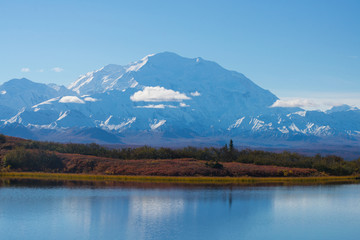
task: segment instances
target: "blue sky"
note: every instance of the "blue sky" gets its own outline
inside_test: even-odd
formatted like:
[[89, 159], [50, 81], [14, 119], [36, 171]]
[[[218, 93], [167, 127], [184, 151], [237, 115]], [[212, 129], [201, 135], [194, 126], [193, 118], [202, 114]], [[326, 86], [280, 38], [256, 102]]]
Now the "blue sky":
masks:
[[138, 60], [151, 53], [171, 51], [186, 57], [202, 57], [216, 62], [226, 68], [243, 73], [260, 86], [271, 91], [283, 99], [299, 99], [306, 105], [329, 102], [336, 104], [342, 102], [360, 106], [360, 1], [341, 0], [335, 1], [328, 0], [270, 1], [210, 1], [156, 1], [119, 1], [104, 0], [100, 1], [36, 0], [0, 0], [0, 84], [12, 78], [25, 77], [38, 82], [48, 83], [52, 82], [67, 85], [80, 75], [99, 68], [110, 63], [123, 64]]

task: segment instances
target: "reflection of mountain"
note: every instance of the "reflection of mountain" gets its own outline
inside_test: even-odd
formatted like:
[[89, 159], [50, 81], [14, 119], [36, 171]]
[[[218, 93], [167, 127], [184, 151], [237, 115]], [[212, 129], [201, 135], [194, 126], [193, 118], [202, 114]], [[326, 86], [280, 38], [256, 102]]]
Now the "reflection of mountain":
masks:
[[249, 229], [258, 224], [259, 218], [263, 221], [269, 220], [272, 210], [272, 193], [268, 192], [245, 190], [233, 190], [218, 188], [220, 189], [200, 189], [196, 190], [176, 189], [168, 191], [149, 190], [144, 194], [133, 196], [130, 201], [129, 222], [129, 230], [132, 234], [131, 237], [138, 239], [240, 239], [248, 233]]
[[182, 218], [182, 216], [186, 214], [185, 201], [181, 196], [173, 197], [169, 193], [161, 191], [151, 191], [146, 194], [131, 196], [130, 195], [128, 225], [127, 232], [130, 239], [154, 239], [161, 238], [158, 234], [165, 236], [171, 236], [172, 231], [179, 231], [170, 227], [177, 222], [177, 220]]
[[191, 59], [182, 57], [172, 53], [167, 52], [147, 56], [139, 61], [125, 66], [111, 64], [82, 76], [67, 88], [60, 86], [35, 83], [25, 79], [13, 79], [0, 86], [0, 127], [1, 132], [17, 136], [45, 140], [111, 143], [164, 145], [176, 146], [200, 143], [207, 144], [223, 143], [232, 137], [238, 144], [265, 147], [299, 147], [320, 146], [324, 143], [337, 145], [341, 144], [353, 147], [359, 147], [360, 129], [360, 110], [348, 106], [336, 107], [326, 112], [308, 111], [298, 108], [272, 107], [278, 98], [270, 92], [258, 86], [242, 74], [224, 69], [216, 63], [199, 58]]
[[184, 199], [179, 199], [175, 201], [173, 199], [161, 197], [136, 196], [131, 199], [131, 205], [130, 207], [131, 215], [141, 216], [141, 219], [149, 221], [156, 221], [157, 219], [166, 218], [172, 215], [177, 215], [181, 214], [184, 210]]
[[[0, 202], [0, 230], [2, 239], [117, 239], [130, 240], [155, 239], [159, 240], [178, 239], [202, 240], [219, 239], [357, 239], [358, 233], [360, 186], [355, 184], [350, 185], [291, 187], [247, 187], [230, 189], [225, 187], [158, 188], [131, 188], [125, 184], [118, 188], [80, 188], [79, 184], [76, 188], [55, 187], [54, 182], [46, 187], [35, 187], [32, 182], [31, 188], [24, 185], [1, 187]], [[230, 197], [232, 201], [231, 207], [229, 203]]]
[[[16, 239], [43, 239], [44, 235], [51, 239], [122, 239], [126, 240], [157, 239], [163, 240], [172, 239], [238, 239], [252, 231], [252, 227], [257, 225], [259, 221], [269, 221], [272, 211], [274, 192], [248, 188], [232, 190], [225, 188], [176, 187], [163, 189], [153, 188], [128, 188], [126, 184], [119, 188], [104, 189], [82, 188], [70, 188], [56, 187], [53, 183], [47, 187], [33, 187], [27, 188], [25, 184], [17, 188], [2, 188], [0, 198], [0, 228], [3, 239], [13, 239], [6, 236], [21, 236]], [[232, 195], [232, 205], [229, 207], [229, 199]]]

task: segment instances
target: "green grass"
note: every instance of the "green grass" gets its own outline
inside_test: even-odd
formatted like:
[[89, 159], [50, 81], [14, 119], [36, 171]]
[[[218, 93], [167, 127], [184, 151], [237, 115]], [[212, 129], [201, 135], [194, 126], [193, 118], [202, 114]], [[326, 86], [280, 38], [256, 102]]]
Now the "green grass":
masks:
[[175, 183], [198, 184], [214, 184], [225, 185], [229, 184], [240, 185], [273, 184], [296, 185], [303, 185], [335, 183], [360, 183], [360, 176], [336, 176], [328, 177], [330, 176], [322, 177], [186, 177], [164, 176], [134, 176], [112, 175], [101, 175], [79, 174], [52, 173], [32, 172], [0, 172], [0, 178], [32, 179], [49, 180], [68, 180], [91, 181], [108, 181], [131, 182], [142, 182], [165, 183]]

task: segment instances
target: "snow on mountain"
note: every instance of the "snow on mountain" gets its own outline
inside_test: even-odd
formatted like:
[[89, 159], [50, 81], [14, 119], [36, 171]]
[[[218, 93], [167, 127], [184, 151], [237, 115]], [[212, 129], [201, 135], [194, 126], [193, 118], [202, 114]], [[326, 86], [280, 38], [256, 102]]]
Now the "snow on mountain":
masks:
[[235, 123], [229, 126], [228, 130], [230, 130], [234, 128], [238, 128], [242, 123], [245, 118], [246, 117], [243, 117], [237, 120], [236, 121]]
[[73, 83], [69, 85], [68, 89], [72, 90], [80, 94], [90, 94], [98, 92], [104, 92], [110, 90], [124, 90], [128, 88], [132, 88], [136, 87], [138, 83], [134, 79], [132, 76], [132, 72], [136, 72], [142, 68], [148, 61], [148, 59], [153, 55], [148, 55], [139, 61], [126, 66], [122, 66], [114, 64], [111, 64], [93, 72], [88, 72], [87, 74], [83, 75]]
[[0, 131], [15, 131], [20, 137], [18, 125], [24, 126], [30, 131], [24, 131], [29, 136], [36, 136], [40, 139], [47, 139], [53, 136], [53, 140], [66, 141], [66, 137], [84, 140], [85, 136], [91, 136], [91, 140], [96, 140], [98, 135], [99, 141], [106, 142], [106, 136], [111, 142], [140, 143], [155, 142], [162, 144], [170, 139], [192, 141], [206, 140], [216, 142], [231, 138], [244, 142], [255, 141], [260, 145], [295, 142], [307, 140], [314, 141], [324, 138], [338, 138], [359, 145], [360, 137], [360, 109], [345, 106], [335, 107], [327, 112], [307, 111], [299, 108], [275, 106], [279, 99], [269, 91], [263, 89], [240, 73], [224, 69], [216, 63], [199, 58], [185, 58], [173, 53], [166, 52], [147, 56], [137, 62], [124, 66], [112, 64], [84, 75], [72, 83], [67, 89], [63, 86], [39, 84], [25, 79], [12, 80], [0, 86], [0, 110], [3, 110], [0, 125]]
[[0, 111], [0, 119], [5, 119], [11, 117], [16, 114], [23, 108], [28, 108], [39, 103], [55, 97], [61, 96], [65, 93], [67, 93], [75, 95], [75, 93], [69, 90], [64, 87], [53, 84], [49, 85], [38, 83], [36, 83], [24, 78], [20, 79], [13, 79], [5, 83], [0, 86]]
[[344, 104], [345, 105], [335, 106], [325, 112], [328, 113], [329, 113], [329, 114], [337, 112], [352, 111], [359, 110], [358, 108], [354, 107]]
[[149, 125], [151, 129], [151, 130], [155, 130], [160, 127], [166, 123], [166, 120], [159, 120], [159, 121], [156, 119], [154, 119], [154, 122], [150, 124]]

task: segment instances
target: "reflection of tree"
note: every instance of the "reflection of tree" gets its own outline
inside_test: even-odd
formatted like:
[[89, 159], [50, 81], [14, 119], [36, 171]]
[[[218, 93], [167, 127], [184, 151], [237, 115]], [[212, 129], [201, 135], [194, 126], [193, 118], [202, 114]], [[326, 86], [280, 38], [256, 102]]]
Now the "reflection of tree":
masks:
[[232, 189], [230, 189], [229, 194], [229, 209], [231, 209], [232, 203]]

